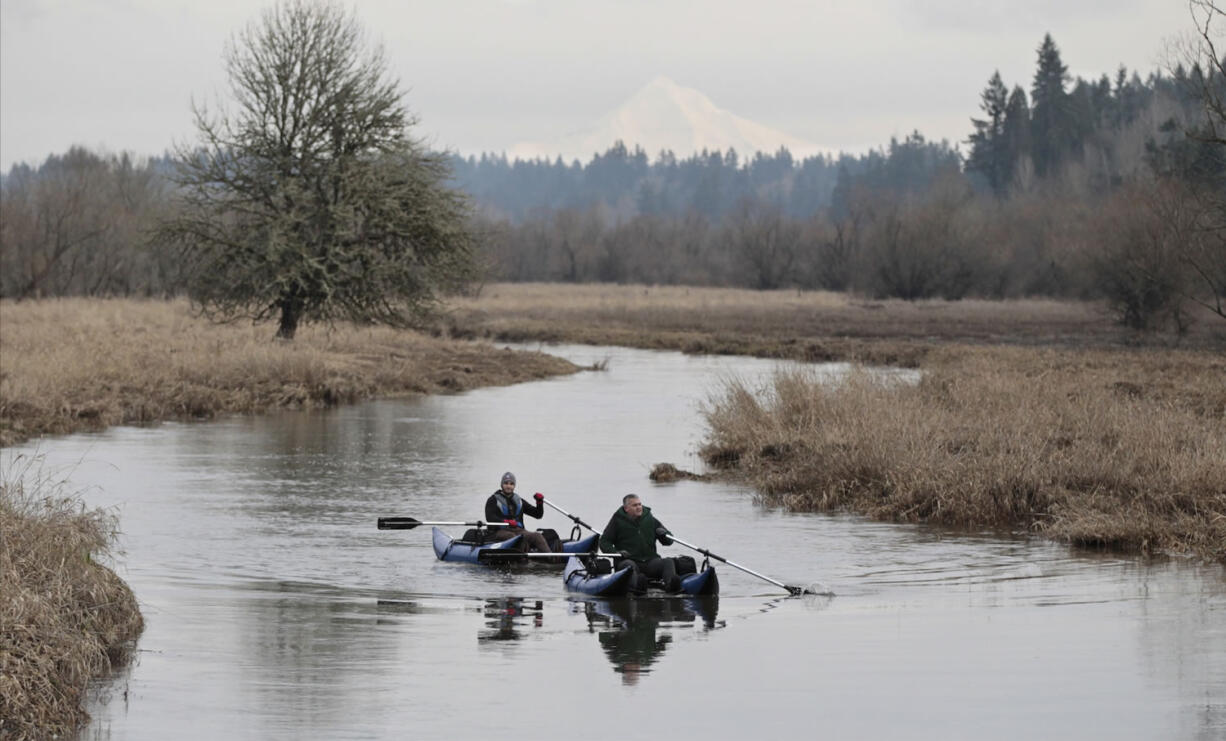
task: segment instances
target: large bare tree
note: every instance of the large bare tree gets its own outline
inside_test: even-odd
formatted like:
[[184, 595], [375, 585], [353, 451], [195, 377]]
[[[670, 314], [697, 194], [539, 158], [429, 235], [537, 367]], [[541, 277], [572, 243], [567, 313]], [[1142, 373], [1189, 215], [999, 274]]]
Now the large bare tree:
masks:
[[162, 225], [162, 236], [180, 243], [195, 272], [190, 295], [206, 315], [222, 320], [279, 318], [278, 338], [292, 339], [300, 322], [346, 320], [405, 326], [430, 308], [444, 292], [461, 286], [472, 277], [474, 240], [466, 197], [446, 185], [449, 172], [443, 155], [429, 152], [408, 134], [415, 121], [404, 106], [398, 82], [389, 73], [382, 47], [369, 41], [354, 15], [325, 0], [290, 0], [265, 11], [260, 19], [232, 38], [223, 53], [234, 105], [219, 105], [217, 113], [193, 106], [199, 142], [179, 150], [181, 211]]
[[[1209, 153], [1220, 163], [1226, 162], [1226, 6], [1219, 0], [1190, 0], [1189, 7], [1196, 31], [1183, 51], [1183, 61], [1189, 63], [1195, 73], [1190, 78], [1203, 112], [1200, 126], [1189, 131], [1189, 136], [1202, 141], [1210, 148]], [[1226, 194], [1220, 177], [1191, 190], [1189, 195], [1199, 206], [1195, 229], [1188, 230], [1187, 237], [1180, 242], [1179, 259], [1185, 264], [1191, 277], [1187, 296], [1219, 317], [1226, 318]]]

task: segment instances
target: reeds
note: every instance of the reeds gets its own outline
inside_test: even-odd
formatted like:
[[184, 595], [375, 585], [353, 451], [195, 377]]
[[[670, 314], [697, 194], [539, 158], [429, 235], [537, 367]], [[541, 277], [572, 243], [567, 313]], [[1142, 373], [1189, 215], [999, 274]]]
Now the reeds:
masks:
[[484, 337], [509, 341], [569, 342], [678, 350], [690, 353], [747, 355], [813, 362], [847, 361], [918, 368], [932, 348], [944, 344], [1086, 347], [1168, 346], [1219, 351], [1226, 347], [1226, 323], [1204, 311], [1183, 338], [1128, 331], [1116, 325], [1101, 303], [1046, 299], [944, 301], [867, 300], [843, 293], [787, 290], [763, 291], [707, 287], [579, 284], [490, 284], [473, 297], [455, 299], [436, 331], [453, 336]]
[[106, 558], [115, 532], [115, 519], [108, 512], [83, 510], [79, 496], [65, 493], [65, 485], [41, 469], [41, 458], [21, 455], [4, 463], [0, 472], [0, 739], [36, 739], [69, 737], [89, 718], [80, 704], [90, 679], [106, 674], [113, 667], [125, 661], [144, 625], [132, 591], [108, 568], [98, 562]]
[[1226, 559], [1226, 357], [1169, 351], [1080, 351], [1007, 348], [946, 348], [930, 357], [918, 386], [887, 382], [862, 369], [835, 386], [803, 371], [780, 373], [769, 388], [755, 390], [733, 381], [710, 401], [705, 412], [709, 432], [701, 455], [710, 464], [744, 478], [770, 502], [807, 511], [848, 511], [888, 520], [933, 523], [965, 529], [1027, 531], [1068, 542], [1127, 551], [1192, 553], [1212, 559]]
[[276, 326], [245, 323], [215, 325], [194, 316], [185, 301], [143, 301], [116, 299], [67, 299], [30, 302], [0, 302], [0, 445], [10, 445], [37, 436], [180, 418], [208, 418], [227, 413], [253, 413], [272, 408], [305, 408], [327, 406], [371, 397], [423, 393], [447, 393], [574, 372], [578, 368], [564, 360], [543, 354], [494, 350], [488, 343], [433, 338], [419, 332], [347, 325], [305, 327], [292, 342], [273, 341]]

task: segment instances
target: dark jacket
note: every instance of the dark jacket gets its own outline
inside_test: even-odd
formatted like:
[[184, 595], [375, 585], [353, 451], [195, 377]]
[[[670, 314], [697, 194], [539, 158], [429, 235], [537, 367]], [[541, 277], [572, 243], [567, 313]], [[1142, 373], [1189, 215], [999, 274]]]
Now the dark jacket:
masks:
[[535, 518], [542, 518], [544, 514], [544, 505], [540, 503], [529, 504], [517, 494], [512, 494], [509, 501], [499, 489], [489, 497], [485, 505], [485, 522], [501, 523], [508, 519], [514, 519], [520, 527], [524, 527], [524, 515], [526, 514]]
[[642, 564], [659, 557], [656, 547], [656, 528], [668, 529], [654, 517], [649, 507], [644, 506], [642, 515], [636, 522], [622, 509], [618, 509], [611, 518], [600, 537], [600, 550], [607, 553], [612, 552], [626, 551], [631, 559]]

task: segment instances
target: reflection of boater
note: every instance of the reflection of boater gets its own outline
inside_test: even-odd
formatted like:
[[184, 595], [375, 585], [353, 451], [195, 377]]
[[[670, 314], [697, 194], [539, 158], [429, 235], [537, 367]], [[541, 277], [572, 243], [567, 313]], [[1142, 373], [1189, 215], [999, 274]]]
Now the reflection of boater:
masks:
[[714, 628], [718, 607], [718, 596], [683, 598], [594, 600], [586, 603], [585, 608], [590, 625], [598, 622], [605, 623], [609, 629], [599, 631], [598, 640], [617, 672], [621, 673], [623, 684], [635, 685], [642, 674], [650, 671], [649, 667], [656, 661], [673, 638], [670, 633], [656, 634], [660, 624], [689, 627], [697, 617], [707, 629]]
[[491, 629], [483, 631], [478, 635], [478, 641], [511, 641], [520, 639], [523, 635], [517, 628], [526, 622], [520, 618], [531, 616], [533, 627], [540, 627], [543, 622], [542, 602], [537, 600], [527, 605], [522, 598], [492, 598], [485, 601], [484, 612], [487, 627]]

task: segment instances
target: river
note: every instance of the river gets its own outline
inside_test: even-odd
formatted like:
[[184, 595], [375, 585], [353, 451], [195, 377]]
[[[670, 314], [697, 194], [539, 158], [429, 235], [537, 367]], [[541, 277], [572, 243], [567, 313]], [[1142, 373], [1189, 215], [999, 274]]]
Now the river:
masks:
[[[729, 377], [763, 384], [775, 366], [771, 361], [580, 346], [544, 348], [582, 364], [608, 359], [608, 370], [452, 396], [376, 401], [319, 412], [284, 413], [67, 436], [4, 452], [42, 455], [48, 469], [66, 472], [91, 506], [114, 508], [123, 530], [116, 568], [139, 598], [147, 624], [132, 665], [94, 688], [85, 739], [523, 739], [565, 734], [587, 739], [901, 738], [918, 739], [1220, 739], [1226, 736], [1226, 568], [1178, 559], [1143, 560], [1075, 551], [1058, 544], [870, 522], [856, 517], [785, 513], [764, 508], [737, 486], [689, 481], [654, 485], [647, 474], [657, 461], [700, 470], [695, 450], [704, 432], [698, 406]], [[376, 518], [395, 515], [445, 521], [476, 520], [504, 470], [515, 471], [523, 496], [539, 490], [560, 507], [601, 528], [627, 492], [636, 492], [677, 535], [776, 580], [819, 587], [835, 596], [790, 597], [769, 583], [721, 563], [719, 599], [591, 600], [564, 593], [559, 570], [542, 567], [503, 571], [435, 560], [428, 529], [377, 531]], [[551, 509], [540, 524], [569, 535], [571, 522]]]

